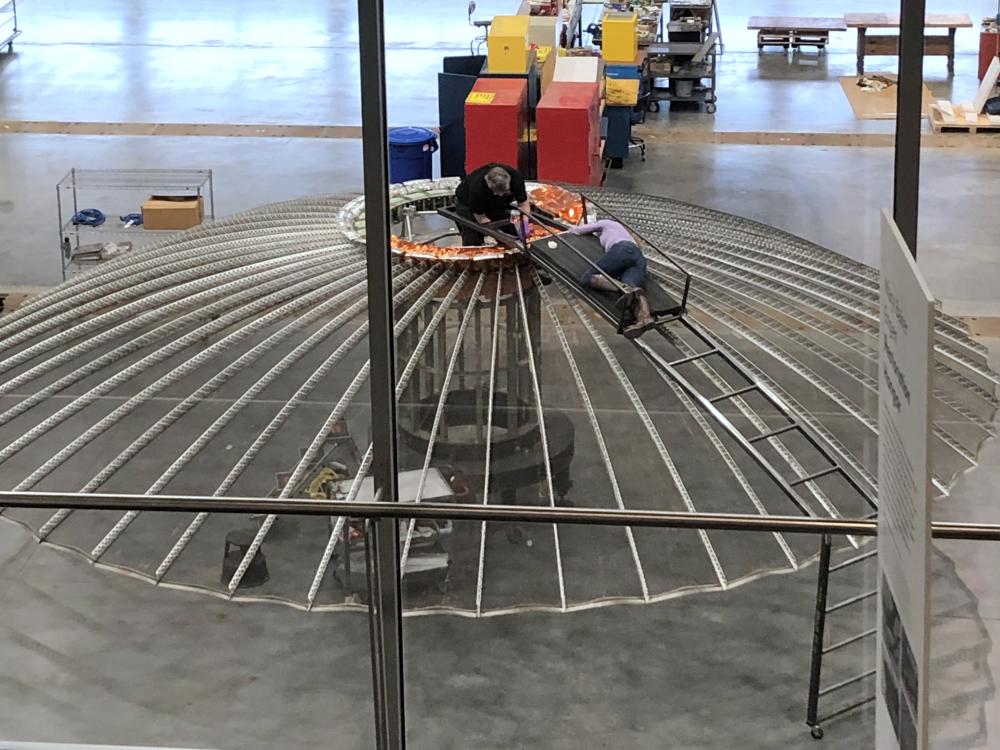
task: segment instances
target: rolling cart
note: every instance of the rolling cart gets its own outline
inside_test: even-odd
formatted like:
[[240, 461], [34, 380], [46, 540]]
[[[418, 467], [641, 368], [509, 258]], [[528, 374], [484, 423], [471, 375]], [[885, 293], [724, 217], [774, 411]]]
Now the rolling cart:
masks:
[[720, 52], [721, 37], [717, 26], [714, 0], [672, 0], [665, 20], [665, 40], [650, 45], [648, 49], [647, 65], [650, 93], [647, 104], [649, 111], [659, 111], [660, 102], [691, 102], [703, 104], [709, 114], [716, 112], [717, 58]]

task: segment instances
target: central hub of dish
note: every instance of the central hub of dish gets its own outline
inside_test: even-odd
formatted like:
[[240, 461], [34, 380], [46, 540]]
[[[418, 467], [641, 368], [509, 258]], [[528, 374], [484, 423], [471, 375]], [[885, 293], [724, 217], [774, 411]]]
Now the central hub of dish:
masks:
[[[390, 244], [392, 253], [401, 260], [424, 263], [473, 264], [490, 268], [509, 260], [517, 263], [523, 256], [518, 243], [509, 247], [489, 237], [486, 244], [473, 246], [463, 245], [454, 222], [439, 214], [437, 210], [451, 208], [454, 203], [454, 193], [458, 183], [457, 177], [439, 180], [423, 180], [390, 186], [390, 201], [392, 232]], [[536, 208], [568, 225], [579, 224], [584, 214], [584, 208], [579, 195], [554, 185], [529, 183], [529, 198]], [[363, 241], [365, 228], [363, 197], [348, 204], [341, 213], [343, 228], [355, 241]], [[534, 223], [527, 240], [534, 241], [549, 236], [550, 231]]]

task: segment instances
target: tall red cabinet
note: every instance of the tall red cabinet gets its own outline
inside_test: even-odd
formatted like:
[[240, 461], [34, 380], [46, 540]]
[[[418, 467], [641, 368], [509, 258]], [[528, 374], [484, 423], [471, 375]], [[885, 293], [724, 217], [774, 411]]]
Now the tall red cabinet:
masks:
[[979, 66], [979, 81], [983, 80], [992, 61], [996, 57], [1000, 56], [1000, 33], [983, 31], [980, 35]]
[[498, 162], [513, 166], [525, 173], [528, 164], [528, 129], [527, 84], [525, 79], [505, 78], [479, 78], [465, 103], [466, 153], [465, 169], [467, 173], [487, 163]]
[[599, 85], [595, 83], [571, 82], [551, 82], [536, 109], [537, 139], [537, 171], [539, 180], [591, 185], [600, 185], [603, 173], [603, 161], [601, 151], [601, 102]]

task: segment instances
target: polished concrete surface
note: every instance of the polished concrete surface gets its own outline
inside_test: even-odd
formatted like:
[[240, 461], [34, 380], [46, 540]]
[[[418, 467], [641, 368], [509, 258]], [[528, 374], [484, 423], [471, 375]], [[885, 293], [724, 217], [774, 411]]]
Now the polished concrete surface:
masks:
[[[292, 9], [261, 2], [200, 4], [189, 0], [164, 6], [146, 2], [125, 5], [119, 0], [107, 0], [74, 7], [52, 0], [37, 0], [24, 4], [20, 20], [24, 33], [11, 60], [0, 59], [0, 119], [177, 122], [269, 122], [355, 125], [360, 119], [356, 20], [353, 3], [299, 3]], [[835, 78], [854, 73], [855, 31], [834, 34], [831, 55], [800, 54], [793, 58], [771, 50], [758, 57], [754, 33], [744, 29], [749, 15], [839, 15], [845, 11], [841, 3], [739, 2], [721, 3], [722, 27], [727, 54], [720, 68], [720, 104], [714, 127], [758, 130], [807, 128], [884, 129], [884, 124], [855, 122]], [[430, 12], [417, 12], [404, 0], [391, 0], [386, 4], [389, 119], [398, 124], [434, 124], [436, 120], [436, 78], [441, 56], [467, 53], [473, 31], [467, 24], [464, 2]], [[955, 79], [956, 96], [974, 89], [978, 28], [958, 31], [959, 63]], [[925, 74], [939, 96], [952, 94], [943, 58], [928, 59]], [[509, 1], [480, 1], [476, 18], [511, 11]], [[962, 7], [975, 21], [996, 10], [988, 0], [975, 0]], [[892, 3], [869, 0], [850, 4], [851, 11], [890, 10]], [[868, 71], [894, 70], [893, 58], [872, 58]], [[598, 10], [586, 8], [587, 19]]]
[[[5, 714], [2, 736], [21, 740], [126, 743], [227, 748], [367, 747], [372, 744], [367, 628], [364, 616], [308, 614], [273, 605], [241, 605], [154, 587], [84, 565], [77, 559], [38, 545], [20, 531], [0, 523], [0, 651], [6, 668], [0, 680], [0, 704], [18, 708]], [[816, 568], [810, 566], [795, 574], [768, 578], [724, 593], [691, 596], [657, 605], [601, 609], [569, 615], [519, 615], [479, 620], [433, 617], [408, 618], [405, 625], [407, 704], [411, 748], [540, 747], [726, 748], [816, 747], [803, 725]], [[935, 557], [932, 702], [935, 748], [997, 748], [996, 676], [1000, 667], [995, 641], [1000, 635], [1000, 592], [992, 572], [1000, 560], [996, 544], [940, 544], [947, 556]], [[871, 747], [872, 713], [864, 710], [826, 724], [825, 748]], [[967, 518], [992, 500], [976, 474], [938, 507], [942, 518]], [[828, 661], [826, 679], [832, 682], [868, 669], [874, 661], [869, 647], [859, 647]], [[864, 569], [835, 584], [831, 597], [839, 600], [872, 588], [872, 571]], [[831, 637], [845, 637], [862, 629], [862, 612], [852, 611], [831, 626]], [[843, 697], [849, 701], [871, 693], [865, 684]], [[672, 546], [673, 532], [649, 534]]]
[[[360, 189], [360, 142], [353, 140], [2, 134], [2, 120], [323, 124], [356, 126], [360, 118], [354, 4], [306, 2], [283, 6], [263, 2], [161, 3], [108, 0], [73, 6], [54, 0], [24, 0], [15, 55], [0, 60], [0, 291], [17, 284], [51, 285], [60, 279], [54, 186], [69, 168], [205, 167], [215, 169], [218, 215], [296, 196]], [[0, 523], [0, 707], [0, 739], [249, 748], [366, 747], [372, 744], [367, 621], [351, 615], [309, 615], [278, 606], [234, 604], [148, 586], [40, 546], [17, 528]], [[694, 596], [653, 606], [603, 609], [569, 616], [528, 615], [476, 621], [438, 617], [410, 618], [406, 625], [408, 712], [412, 747], [814, 748], [803, 722], [815, 578], [809, 568], [720, 594]], [[767, 222], [869, 263], [876, 259], [878, 209], [891, 203], [891, 149], [653, 144], [648, 161], [611, 174], [610, 186], [675, 197]], [[738, 130], [852, 133], [891, 133], [891, 124], [855, 121], [835, 78], [854, 72], [853, 33], [836, 34], [829, 56], [756, 54], [753, 34], [743, 28], [749, 14], [825, 15], [850, 10], [890, 10], [884, 2], [737, 1], [722, 7], [728, 53], [722, 62], [719, 111], [715, 116], [667, 111], [649, 117], [646, 132]], [[948, 543], [937, 560], [934, 705], [936, 749], [1000, 747], [995, 681], [1000, 673], [1000, 592], [994, 575], [1000, 556], [995, 545]], [[936, 296], [988, 310], [996, 303], [1000, 269], [996, 253], [999, 156], [995, 150], [926, 149], [923, 164], [921, 265]], [[390, 116], [394, 124], [435, 124], [434, 75], [444, 54], [460, 54], [470, 34], [462, 3], [426, 14], [403, 0], [389, 1]], [[988, 442], [981, 467], [961, 479], [952, 497], [936, 506], [940, 518], [1000, 522], [994, 500], [998, 447]], [[937, 96], [964, 98], [974, 87], [976, 31], [959, 31], [958, 74], [948, 81], [941, 58], [927, 61], [926, 75]], [[872, 715], [862, 712], [828, 726], [824, 748], [858, 748], [872, 745]], [[842, 677], [871, 666], [874, 655], [862, 649], [834, 668]], [[963, 7], [975, 20], [995, 10], [990, 1], [976, 0]], [[510, 2], [482, 1], [480, 16], [508, 10]], [[840, 593], [861, 592], [872, 583], [859, 573]], [[869, 70], [892, 69], [893, 60], [871, 60]]]

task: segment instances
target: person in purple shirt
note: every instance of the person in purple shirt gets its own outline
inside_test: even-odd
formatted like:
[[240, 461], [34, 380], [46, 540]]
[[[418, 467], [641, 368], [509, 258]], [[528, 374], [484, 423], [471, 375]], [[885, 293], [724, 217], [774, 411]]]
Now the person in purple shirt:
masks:
[[580, 281], [586, 286], [615, 293], [623, 290], [610, 279], [618, 280], [625, 289], [625, 293], [633, 296], [635, 300], [634, 315], [636, 320], [623, 331], [628, 338], [635, 338], [655, 322], [643, 289], [647, 279], [647, 266], [645, 257], [629, 232], [623, 225], [616, 221], [604, 219], [574, 227], [568, 233], [576, 235], [597, 234], [605, 252], [596, 264], [600, 271], [592, 269], [584, 273]]

